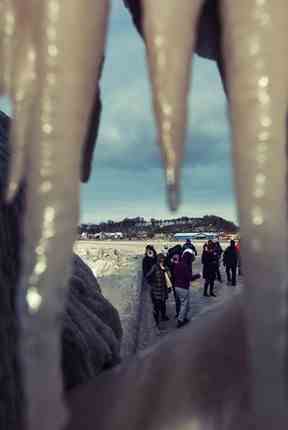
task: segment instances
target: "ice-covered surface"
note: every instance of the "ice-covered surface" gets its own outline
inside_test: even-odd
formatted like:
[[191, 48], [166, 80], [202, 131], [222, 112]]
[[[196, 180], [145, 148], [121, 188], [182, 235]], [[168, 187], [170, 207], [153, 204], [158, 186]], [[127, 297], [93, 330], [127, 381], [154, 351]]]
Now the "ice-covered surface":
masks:
[[117, 248], [109, 247], [100, 247], [93, 245], [93, 242], [90, 242], [92, 246], [82, 245], [83, 242], [79, 242], [76, 249], [78, 254], [90, 267], [97, 278], [99, 279], [105, 276], [109, 276], [124, 270], [133, 264], [135, 259], [135, 255], [132, 255]]
[[120, 317], [123, 330], [123, 336], [121, 352], [123, 357], [130, 355], [154, 342], [158, 334], [152, 314], [152, 307], [149, 292], [142, 290], [142, 279], [141, 268], [143, 251], [146, 245], [141, 242], [112, 242], [78, 241], [75, 246], [75, 250], [89, 266], [97, 277], [103, 294], [113, 305], [118, 310]]
[[[122, 356], [125, 357], [148, 346], [157, 341], [161, 337], [176, 329], [174, 297], [170, 294], [166, 309], [171, 320], [161, 323], [160, 332], [156, 329], [152, 314], [152, 307], [149, 292], [141, 287], [141, 263], [146, 243], [141, 241], [113, 241], [109, 242], [95, 241], [78, 241], [75, 246], [75, 250], [91, 268], [98, 279], [104, 296], [108, 299], [119, 312], [123, 329]], [[242, 291], [242, 278], [239, 278], [237, 287], [227, 286], [223, 265], [221, 269], [223, 283], [215, 282], [216, 298], [203, 297], [203, 279], [194, 282], [191, 289], [192, 303], [192, 319], [201, 318], [211, 312], [217, 312], [219, 308], [228, 299]], [[202, 272], [201, 259], [201, 254], [203, 243], [199, 242], [195, 244], [198, 251], [198, 256], [193, 264], [193, 272]], [[155, 247], [158, 252], [162, 251], [166, 242], [155, 242]], [[228, 244], [224, 242], [221, 246], [225, 249]]]

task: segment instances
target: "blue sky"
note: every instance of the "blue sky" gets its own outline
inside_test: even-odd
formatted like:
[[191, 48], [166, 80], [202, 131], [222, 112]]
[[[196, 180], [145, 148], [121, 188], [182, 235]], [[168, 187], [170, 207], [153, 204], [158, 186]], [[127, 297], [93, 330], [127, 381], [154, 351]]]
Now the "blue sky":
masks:
[[97, 222], [109, 219], [118, 220], [125, 217], [142, 216], [146, 218], [168, 218], [178, 216], [200, 216], [212, 213], [237, 222], [231, 163], [229, 130], [226, 117], [226, 103], [216, 67], [213, 62], [194, 56], [193, 76], [190, 97], [189, 127], [187, 135], [186, 151], [182, 174], [182, 205], [176, 213], [169, 212], [166, 202], [164, 178], [159, 148], [156, 144], [154, 119], [151, 108], [150, 90], [146, 67], [144, 46], [132, 24], [129, 14], [118, 0], [116, 0], [111, 18], [105, 66], [101, 84], [103, 109], [101, 125], [93, 163], [93, 171], [90, 181], [81, 187], [81, 222]]

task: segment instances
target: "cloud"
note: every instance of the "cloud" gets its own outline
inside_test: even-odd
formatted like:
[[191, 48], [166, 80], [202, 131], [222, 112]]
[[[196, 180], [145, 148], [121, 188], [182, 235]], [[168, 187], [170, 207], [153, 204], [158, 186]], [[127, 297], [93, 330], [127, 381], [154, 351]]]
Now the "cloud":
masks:
[[[95, 152], [94, 171], [91, 181], [82, 191], [83, 216], [86, 221], [90, 217], [116, 218], [136, 215], [151, 216], [168, 216], [164, 191], [164, 182], [160, 152], [156, 142], [155, 124], [151, 106], [151, 96], [146, 63], [144, 45], [133, 26], [126, 10], [122, 7], [116, 6], [113, 12], [110, 34], [103, 78], [101, 83], [103, 99], [103, 114], [97, 147]], [[226, 117], [226, 101], [215, 64], [195, 56], [192, 77], [192, 84], [189, 99], [188, 129], [182, 178], [183, 190], [183, 204], [179, 213], [192, 215], [216, 212], [220, 215], [236, 218], [231, 169], [229, 128]]]
[[[128, 13], [119, 0], [114, 0], [108, 42], [108, 47], [103, 76], [101, 83], [103, 107], [102, 121], [93, 164], [93, 174], [89, 184], [82, 187], [82, 220], [93, 221], [104, 219], [118, 219], [125, 216], [166, 217], [172, 216], [167, 209], [165, 194], [165, 189], [160, 152], [156, 142], [155, 124], [151, 106], [151, 95], [146, 63], [144, 44], [133, 27]], [[226, 101], [215, 63], [195, 57], [192, 75], [192, 83], [189, 98], [189, 107], [187, 140], [182, 175], [182, 205], [177, 215], [199, 216], [213, 213], [236, 220], [235, 203], [231, 162], [229, 129], [226, 116]], [[10, 107], [8, 100], [2, 98], [2, 107], [9, 111]]]
[[[111, 128], [109, 132], [112, 137], [106, 136], [99, 145], [96, 151], [95, 169], [99, 169], [114, 168], [118, 170], [128, 170], [143, 169], [147, 170], [154, 169], [162, 169], [162, 164], [160, 150], [157, 144], [154, 143], [156, 139], [148, 128], [138, 128], [139, 136], [129, 136], [129, 129], [123, 127], [122, 129], [116, 128]], [[190, 134], [185, 148], [184, 167], [197, 167], [208, 168], [215, 166], [224, 167], [230, 160], [230, 146], [226, 136], [219, 136], [216, 138], [202, 129]]]
[[[119, 169], [152, 168], [160, 168], [161, 160], [159, 148], [155, 145], [156, 137], [155, 125], [148, 98], [143, 88], [145, 84], [144, 79], [126, 87], [121, 88], [114, 92], [110, 92], [108, 97], [104, 99], [105, 111], [102, 120], [96, 155], [95, 167], [101, 168], [114, 167]], [[224, 108], [218, 107], [217, 112], [207, 103], [205, 107], [190, 109], [191, 122], [188, 132], [184, 164], [194, 166], [199, 165], [208, 166], [215, 164], [224, 164], [228, 162], [230, 154], [229, 135]]]
[[[159, 148], [155, 145], [156, 137], [155, 124], [151, 106], [151, 100], [150, 87], [147, 76], [144, 51], [142, 42], [125, 15], [119, 9], [117, 21], [122, 23], [115, 31], [116, 37], [110, 42], [103, 82], [103, 102], [104, 108], [96, 155], [95, 168], [112, 168], [132, 170], [136, 168], [153, 169], [161, 167], [161, 158]], [[185, 159], [185, 165], [193, 166], [202, 165], [224, 164], [229, 162], [229, 136], [225, 108], [225, 100], [222, 88], [215, 64], [201, 59], [195, 56], [192, 88], [190, 93], [189, 126]]]

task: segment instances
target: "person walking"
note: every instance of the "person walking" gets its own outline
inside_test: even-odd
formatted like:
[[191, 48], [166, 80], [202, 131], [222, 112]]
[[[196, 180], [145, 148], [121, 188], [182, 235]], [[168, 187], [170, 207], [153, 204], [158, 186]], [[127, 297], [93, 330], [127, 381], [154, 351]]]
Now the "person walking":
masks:
[[235, 241], [231, 239], [230, 245], [225, 251], [223, 257], [223, 263], [226, 269], [227, 279], [227, 285], [233, 284], [232, 285], [232, 286], [236, 286], [237, 280], [236, 275], [237, 275], [238, 253], [235, 245]]
[[153, 305], [153, 313], [157, 326], [159, 326], [160, 320], [160, 314], [163, 322], [169, 320], [169, 318], [166, 314], [166, 301], [168, 298], [168, 289], [169, 277], [168, 270], [165, 266], [165, 256], [162, 254], [157, 254], [157, 262], [153, 266], [146, 276], [151, 288], [151, 297]]
[[208, 286], [209, 288], [209, 293], [211, 297], [216, 297], [214, 290], [214, 286], [216, 275], [218, 264], [218, 256], [213, 242], [210, 240], [207, 242], [209, 243], [204, 245], [201, 259], [203, 266], [203, 278], [205, 279], [204, 290], [203, 296], [208, 296]]
[[191, 317], [191, 302], [190, 283], [195, 280], [200, 278], [200, 274], [191, 275], [192, 273], [188, 266], [187, 261], [186, 261], [190, 254], [184, 253], [182, 256], [180, 261], [175, 265], [174, 270], [174, 282], [176, 293], [179, 299], [180, 303], [180, 308], [177, 320], [177, 327], [179, 328], [186, 324], [190, 321]]
[[217, 257], [218, 261], [216, 273], [216, 280], [222, 283], [222, 279], [220, 269], [221, 259], [223, 252], [223, 250], [220, 244], [219, 240], [218, 240], [214, 243], [216, 254], [217, 252]]
[[181, 256], [181, 250], [180, 248], [180, 252], [172, 255], [168, 264], [169, 264], [168, 268], [169, 268], [171, 276], [172, 289], [174, 297], [175, 303], [175, 312], [176, 310], [175, 318], [178, 318], [180, 310], [181, 304], [180, 299], [176, 292], [175, 283], [175, 273], [174, 275], [176, 265], [179, 264]]

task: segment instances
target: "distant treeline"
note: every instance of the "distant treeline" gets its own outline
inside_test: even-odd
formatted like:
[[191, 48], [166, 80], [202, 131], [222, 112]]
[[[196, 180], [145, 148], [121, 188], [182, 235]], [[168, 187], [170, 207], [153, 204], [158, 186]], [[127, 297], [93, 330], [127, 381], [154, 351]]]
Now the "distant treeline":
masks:
[[114, 221], [110, 220], [96, 224], [89, 223], [79, 225], [79, 234], [86, 233], [90, 234], [105, 233], [111, 233], [122, 232], [126, 237], [141, 236], [141, 235], [153, 238], [155, 234], [174, 235], [175, 233], [186, 232], [222, 232], [230, 234], [236, 233], [239, 231], [239, 227], [231, 221], [228, 221], [223, 218], [213, 215], [207, 215], [200, 218], [195, 218], [185, 217], [170, 219], [154, 219], [146, 220], [142, 217], [130, 218], [125, 218], [120, 221]]

